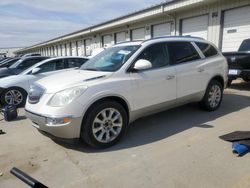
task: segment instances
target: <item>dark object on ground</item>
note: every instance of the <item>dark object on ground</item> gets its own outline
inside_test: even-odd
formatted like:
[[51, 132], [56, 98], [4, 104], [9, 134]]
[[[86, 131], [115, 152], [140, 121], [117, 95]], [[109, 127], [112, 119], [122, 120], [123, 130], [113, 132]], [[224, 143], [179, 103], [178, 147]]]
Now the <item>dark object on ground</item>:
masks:
[[218, 137], [225, 141], [233, 142], [233, 153], [235, 153], [239, 155], [237, 156], [242, 156], [250, 151], [250, 131], [237, 131], [224, 135]]
[[4, 132], [4, 131], [0, 129], [0, 135], [6, 134], [6, 132]]
[[38, 181], [28, 175], [20, 170], [14, 167], [13, 167], [10, 172], [15, 176], [28, 185], [33, 188], [49, 188]]
[[228, 84], [229, 85], [231, 84], [232, 80], [234, 80], [238, 78], [242, 78], [244, 81], [249, 82], [250, 80], [250, 39], [247, 39], [243, 41], [238, 51], [236, 52], [226, 52], [222, 54], [227, 58], [227, 60], [229, 68], [228, 79], [229, 79]]
[[232, 152], [238, 156], [239, 156], [239, 157], [244, 155], [249, 152], [249, 147], [243, 144], [236, 142], [234, 142], [232, 147], [233, 151]]
[[233, 142], [243, 140], [250, 140], [250, 131], [237, 131], [224, 135], [223, 135], [218, 138], [222, 138], [221, 139], [226, 141]]
[[3, 111], [5, 121], [10, 121], [15, 120], [18, 116], [17, 110], [16, 106], [12, 105], [7, 105], [7, 107], [6, 105], [2, 111]]

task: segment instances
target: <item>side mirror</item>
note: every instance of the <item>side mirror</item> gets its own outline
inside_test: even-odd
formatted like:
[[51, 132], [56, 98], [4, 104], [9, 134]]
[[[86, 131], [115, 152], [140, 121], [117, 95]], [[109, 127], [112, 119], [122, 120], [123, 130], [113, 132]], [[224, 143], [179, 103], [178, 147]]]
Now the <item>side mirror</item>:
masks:
[[152, 63], [150, 61], [143, 59], [141, 59], [137, 61], [134, 65], [133, 69], [137, 71], [144, 70], [146, 70], [152, 68]]
[[32, 70], [32, 74], [36, 74], [42, 69], [37, 67]]

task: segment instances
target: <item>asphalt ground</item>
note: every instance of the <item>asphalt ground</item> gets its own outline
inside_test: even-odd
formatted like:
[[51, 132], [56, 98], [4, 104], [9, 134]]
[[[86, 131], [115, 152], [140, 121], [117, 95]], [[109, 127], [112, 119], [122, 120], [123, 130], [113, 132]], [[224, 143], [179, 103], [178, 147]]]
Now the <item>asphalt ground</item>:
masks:
[[7, 133], [0, 136], [0, 188], [23, 188], [28, 187], [9, 173], [10, 169], [15, 166], [52, 188], [60, 188], [64, 187], [71, 188], [79, 187], [88, 188], [116, 188], [151, 187], [192, 188], [196, 187], [219, 188], [235, 188], [250, 187], [250, 153], [240, 158], [232, 154], [231, 144], [217, 138], [221, 135], [236, 131], [249, 131], [250, 127], [250, 83], [242, 83], [238, 81], [225, 91], [223, 102], [220, 109], [215, 112], [206, 112], [199, 109], [197, 104], [191, 104], [157, 114], [138, 120], [130, 125], [127, 135], [116, 145], [106, 150], [94, 150], [79, 142], [67, 143], [52, 140], [39, 132], [31, 126], [31, 122], [25, 118], [23, 109], [20, 110], [18, 120], [11, 122], [0, 121], [0, 128]]

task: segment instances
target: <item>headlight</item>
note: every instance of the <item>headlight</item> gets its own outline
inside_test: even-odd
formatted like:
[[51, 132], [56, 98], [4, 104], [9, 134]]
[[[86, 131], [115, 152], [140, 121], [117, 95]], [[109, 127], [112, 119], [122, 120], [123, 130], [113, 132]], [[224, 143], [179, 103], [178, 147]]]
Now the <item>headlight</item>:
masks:
[[57, 107], [61, 107], [66, 105], [70, 103], [75, 99], [84, 93], [84, 91], [88, 88], [84, 86], [78, 86], [80, 87], [75, 87], [64, 90], [59, 92], [54, 95], [48, 103], [49, 106]]

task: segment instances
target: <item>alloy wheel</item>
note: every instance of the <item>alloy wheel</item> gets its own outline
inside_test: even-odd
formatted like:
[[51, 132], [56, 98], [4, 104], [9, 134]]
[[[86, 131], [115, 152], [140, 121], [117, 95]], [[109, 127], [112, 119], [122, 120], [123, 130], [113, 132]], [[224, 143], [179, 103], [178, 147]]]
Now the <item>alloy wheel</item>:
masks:
[[213, 85], [210, 90], [209, 93], [208, 100], [209, 104], [212, 108], [216, 108], [220, 103], [222, 95], [222, 93], [220, 87], [217, 85]]
[[20, 91], [16, 90], [10, 90], [6, 92], [4, 98], [6, 103], [11, 105], [12, 104], [17, 106], [22, 103], [23, 99], [23, 95]]
[[123, 121], [121, 113], [117, 110], [113, 108], [105, 108], [107, 109], [103, 109], [100, 113], [98, 113], [93, 122], [92, 129], [93, 134], [96, 140], [102, 143], [108, 143], [114, 140], [118, 137], [121, 132], [123, 124]]

